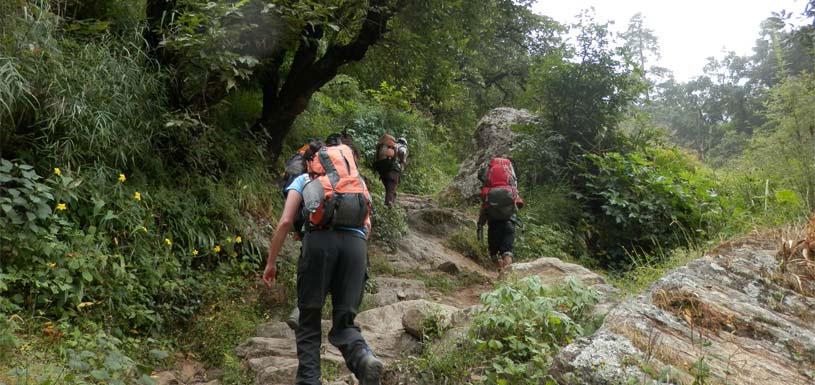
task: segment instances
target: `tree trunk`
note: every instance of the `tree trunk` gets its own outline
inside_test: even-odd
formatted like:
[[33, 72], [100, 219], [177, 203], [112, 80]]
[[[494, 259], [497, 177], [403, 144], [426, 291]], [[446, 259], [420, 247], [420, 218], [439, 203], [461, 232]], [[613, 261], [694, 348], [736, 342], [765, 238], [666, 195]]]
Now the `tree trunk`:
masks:
[[388, 20], [400, 9], [406, 5], [406, 1], [399, 1], [394, 7], [387, 6], [388, 0], [371, 0], [365, 19], [355, 39], [346, 45], [336, 45], [328, 47], [322, 57], [318, 57], [319, 42], [323, 35], [322, 26], [306, 27], [302, 34], [303, 39], [294, 55], [290, 69], [282, 85], [279, 70], [284, 58], [285, 53], [278, 53], [265, 67], [261, 76], [261, 83], [263, 91], [263, 109], [260, 117], [253, 127], [254, 132], [266, 138], [267, 153], [273, 168], [281, 153], [284, 140], [290, 132], [297, 117], [306, 109], [313, 94], [329, 81], [335, 77], [340, 67], [348, 63], [361, 60], [370, 46], [376, 43], [386, 31]]
[[162, 39], [160, 30], [169, 24], [172, 14], [176, 6], [176, 0], [147, 0], [145, 16], [146, 14], [147, 27], [144, 32], [144, 37], [151, 55], [159, 52], [159, 44]]

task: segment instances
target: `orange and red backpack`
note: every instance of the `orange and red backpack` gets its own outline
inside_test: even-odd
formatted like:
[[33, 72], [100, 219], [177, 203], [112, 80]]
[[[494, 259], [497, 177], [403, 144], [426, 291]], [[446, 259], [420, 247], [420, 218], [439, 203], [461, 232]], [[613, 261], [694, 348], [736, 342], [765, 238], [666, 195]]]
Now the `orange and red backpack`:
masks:
[[310, 228], [318, 228], [329, 229], [337, 227], [370, 228], [371, 199], [366, 185], [357, 168], [352, 149], [344, 144], [330, 147], [323, 147], [308, 163], [308, 171], [312, 178], [303, 189], [304, 211], [308, 216]]

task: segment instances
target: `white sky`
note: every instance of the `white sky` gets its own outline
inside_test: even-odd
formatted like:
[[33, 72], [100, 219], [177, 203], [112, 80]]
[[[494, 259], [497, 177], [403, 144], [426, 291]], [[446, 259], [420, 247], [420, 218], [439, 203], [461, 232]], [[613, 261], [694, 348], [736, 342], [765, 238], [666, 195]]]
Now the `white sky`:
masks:
[[677, 81], [685, 81], [702, 74], [706, 58], [712, 56], [719, 58], [727, 51], [734, 51], [739, 55], [749, 55], [758, 36], [760, 23], [774, 12], [784, 9], [798, 16], [805, 8], [806, 0], [685, 0], [681, 1], [649, 0], [538, 0], [533, 7], [536, 13], [547, 15], [562, 23], [569, 24], [580, 11], [594, 6], [598, 21], [614, 20], [615, 24], [611, 26], [612, 31], [618, 32], [625, 30], [631, 17], [638, 12], [642, 13], [646, 26], [654, 31], [659, 40], [662, 58], [658, 64], [673, 71]]

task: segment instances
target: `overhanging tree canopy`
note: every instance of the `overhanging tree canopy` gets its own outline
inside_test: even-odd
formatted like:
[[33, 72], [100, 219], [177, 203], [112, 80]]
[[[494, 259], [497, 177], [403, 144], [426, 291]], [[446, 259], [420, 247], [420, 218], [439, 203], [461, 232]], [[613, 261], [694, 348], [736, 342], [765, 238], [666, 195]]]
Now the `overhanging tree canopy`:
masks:
[[334, 77], [342, 66], [362, 59], [370, 46], [376, 43], [387, 30], [388, 21], [406, 4], [404, 0], [333, 0], [329, 1], [257, 0], [206, 2], [187, 0], [148, 0], [147, 15], [152, 28], [145, 38], [159, 54], [158, 58], [173, 65], [173, 84], [178, 107], [202, 110], [219, 101], [240, 84], [258, 86], [263, 92], [262, 112], [250, 130], [265, 141], [268, 154], [273, 162], [280, 154], [284, 138], [290, 131], [297, 116], [304, 111], [313, 93]]

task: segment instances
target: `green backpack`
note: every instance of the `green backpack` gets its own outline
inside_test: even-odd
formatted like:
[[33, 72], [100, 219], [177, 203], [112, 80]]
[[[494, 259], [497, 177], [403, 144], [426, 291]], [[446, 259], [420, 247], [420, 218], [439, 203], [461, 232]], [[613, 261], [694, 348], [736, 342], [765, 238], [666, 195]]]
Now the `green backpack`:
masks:
[[508, 188], [495, 187], [491, 189], [487, 194], [485, 205], [485, 207], [487, 218], [492, 221], [506, 221], [511, 219], [513, 215], [517, 212], [517, 208], [515, 202], [512, 191]]

